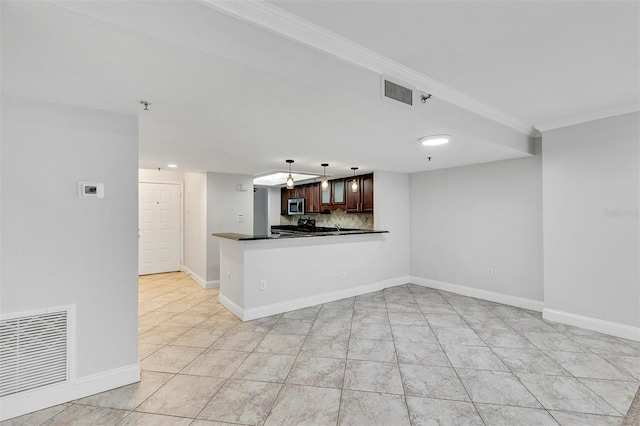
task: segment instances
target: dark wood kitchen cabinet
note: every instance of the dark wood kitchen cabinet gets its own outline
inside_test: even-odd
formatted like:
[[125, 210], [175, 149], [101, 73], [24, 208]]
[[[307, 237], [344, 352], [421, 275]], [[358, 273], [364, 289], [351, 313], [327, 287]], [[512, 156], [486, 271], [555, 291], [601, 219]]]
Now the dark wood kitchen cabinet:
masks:
[[321, 203], [320, 203], [323, 207], [334, 206], [337, 208], [344, 206], [347, 201], [345, 197], [345, 179], [338, 179], [334, 180], [329, 180], [329, 188], [322, 192], [321, 197]]
[[321, 200], [321, 205], [327, 206], [331, 204], [331, 184], [329, 181], [327, 189], [323, 190], [321, 188], [321, 196], [320, 194]]
[[293, 198], [305, 198], [305, 213], [309, 214], [313, 213], [316, 214], [321, 212], [320, 207], [320, 186], [317, 182], [313, 184], [299, 185], [290, 190], [285, 187], [281, 188], [281, 215], [288, 215], [288, 201]]
[[331, 181], [332, 193], [332, 205], [343, 205], [346, 203], [345, 192], [345, 180], [341, 179], [339, 180], [335, 180]]
[[369, 174], [361, 177], [361, 212], [374, 212], [374, 179], [373, 174]]
[[305, 212], [308, 214], [321, 212], [320, 205], [321, 204], [320, 185], [318, 182], [313, 184], [305, 185]]
[[305, 189], [306, 189], [304, 185], [298, 185], [300, 186], [295, 186], [291, 191], [293, 192], [293, 196], [290, 198], [305, 198]]
[[281, 190], [281, 215], [288, 215], [288, 203], [289, 199], [294, 197], [294, 195], [293, 190], [289, 190], [285, 187], [284, 186]]
[[329, 186], [326, 190], [322, 190], [320, 183], [314, 183], [295, 186], [293, 189], [289, 190], [284, 187], [281, 190], [281, 215], [288, 215], [288, 201], [292, 198], [305, 198], [305, 214], [319, 214], [326, 210], [334, 210], [341, 209], [350, 213], [373, 212], [373, 173], [368, 175], [356, 176], [358, 184], [358, 190], [354, 193], [351, 189], [351, 183], [353, 178], [337, 179], [329, 181]]
[[346, 183], [344, 179], [338, 179], [329, 181], [329, 187], [326, 191], [322, 191], [322, 196], [321, 201], [322, 206], [334, 206], [338, 208], [345, 205], [346, 201], [345, 194], [345, 189]]
[[372, 173], [367, 175], [359, 176], [355, 177], [358, 186], [357, 191], [353, 193], [351, 185], [353, 178], [347, 181], [346, 198], [346, 211], [350, 213], [373, 212], [373, 177]]
[[348, 187], [346, 197], [346, 211], [350, 213], [355, 212], [360, 212], [361, 193], [360, 195], [361, 190], [361, 186], [359, 180], [361, 179], [357, 178], [356, 179], [358, 182], [358, 190], [355, 192], [353, 192], [351, 187], [352, 185], [352, 179], [348, 181]]

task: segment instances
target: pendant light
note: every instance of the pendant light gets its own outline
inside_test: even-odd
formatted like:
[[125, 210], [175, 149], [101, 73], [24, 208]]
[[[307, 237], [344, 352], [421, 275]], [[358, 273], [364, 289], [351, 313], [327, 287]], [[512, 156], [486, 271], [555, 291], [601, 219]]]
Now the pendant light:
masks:
[[291, 164], [295, 162], [294, 161], [289, 159], [285, 161], [289, 164], [289, 174], [287, 178], [286, 185], [287, 189], [293, 189], [294, 187], [294, 181], [291, 172]]
[[355, 176], [356, 172], [357, 169], [358, 171], [358, 167], [351, 167], [352, 171], [353, 169], [354, 176], [351, 185], [351, 189], [354, 193], [358, 191], [358, 184]]
[[326, 176], [326, 167], [330, 166], [329, 165], [328, 163], [322, 163], [321, 165], [323, 168], [323, 176], [321, 180], [321, 188], [323, 191], [327, 190], [329, 186], [327, 177]]

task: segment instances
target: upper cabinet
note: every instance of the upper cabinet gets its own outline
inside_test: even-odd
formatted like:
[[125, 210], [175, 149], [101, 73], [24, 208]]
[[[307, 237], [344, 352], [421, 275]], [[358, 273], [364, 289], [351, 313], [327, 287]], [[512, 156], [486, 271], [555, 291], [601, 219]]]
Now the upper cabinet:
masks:
[[297, 186], [295, 186], [291, 191], [293, 192], [293, 196], [290, 198], [305, 198], [305, 186], [301, 185]]
[[373, 212], [373, 177], [372, 173], [367, 175], [359, 176], [355, 177], [358, 187], [355, 192], [352, 191], [351, 184], [352, 179], [347, 180], [346, 201], [346, 211], [350, 213]]
[[346, 203], [345, 196], [345, 181], [342, 179], [338, 180], [331, 180], [332, 196], [332, 205], [342, 205]]
[[374, 179], [373, 174], [361, 176], [361, 212], [374, 212]]
[[321, 212], [320, 205], [321, 202], [320, 197], [320, 183], [313, 183], [315, 184], [305, 185], [305, 210], [307, 214], [319, 213]]
[[338, 179], [329, 181], [329, 185], [327, 189], [322, 191], [321, 200], [321, 204], [323, 209], [331, 206], [335, 206], [335, 208], [342, 208], [339, 206], [344, 206], [346, 201], [345, 198], [345, 183], [344, 179]]
[[331, 203], [331, 195], [332, 193], [331, 188], [331, 184], [329, 184], [327, 188], [323, 190], [321, 188], [321, 204], [324, 205], [330, 205]]
[[358, 184], [358, 190], [354, 193], [351, 189], [351, 184], [352, 178], [331, 180], [326, 190], [321, 189], [320, 183], [316, 183], [299, 185], [290, 190], [283, 187], [281, 191], [282, 205], [281, 215], [288, 215], [288, 200], [292, 198], [305, 198], [305, 214], [319, 214], [326, 210], [333, 210], [342, 209], [349, 213], [373, 213], [373, 173], [368, 175], [356, 176]]
[[289, 199], [294, 197], [293, 190], [289, 190], [285, 187], [284, 186], [281, 190], [281, 215], [288, 215], [288, 203]]

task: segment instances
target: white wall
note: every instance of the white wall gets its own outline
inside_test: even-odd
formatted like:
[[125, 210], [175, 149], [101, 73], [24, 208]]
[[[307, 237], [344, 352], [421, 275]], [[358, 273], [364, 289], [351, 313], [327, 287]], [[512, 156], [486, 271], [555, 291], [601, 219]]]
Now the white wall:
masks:
[[[207, 172], [207, 179], [207, 281], [216, 281], [220, 279], [220, 258], [219, 239], [210, 235], [216, 232], [226, 232], [246, 234], [253, 234], [253, 177], [249, 175], [224, 174]], [[244, 223], [238, 223], [238, 215], [243, 215]], [[248, 190], [242, 191], [236, 190], [239, 184]]]
[[138, 169], [138, 182], [184, 182], [186, 173], [182, 172], [162, 169], [159, 171], [156, 169]]
[[254, 200], [253, 209], [254, 207], [253, 228], [253, 233], [257, 235], [269, 235], [270, 226], [269, 225], [269, 188], [255, 188], [253, 191]]
[[[542, 309], [541, 303], [530, 304], [526, 300], [543, 301], [542, 252], [541, 155], [526, 158], [412, 174], [410, 178], [411, 216], [411, 276], [471, 288], [484, 292], [490, 292], [524, 299], [525, 307]], [[493, 268], [493, 276], [488, 276], [488, 268]], [[517, 299], [510, 299], [510, 303], [516, 303]]]
[[[76, 305], [74, 364], [72, 370], [78, 382], [52, 388], [47, 392], [2, 407], [2, 417], [14, 415], [22, 409], [30, 411], [136, 381], [139, 376], [137, 349], [137, 181], [137, 117], [75, 107], [2, 97], [1, 224], [2, 243], [0, 284], [1, 288], [0, 311], [4, 315], [65, 305]], [[78, 199], [77, 188], [80, 181], [103, 182], [105, 199]]]
[[382, 279], [387, 279], [403, 277], [409, 278], [410, 272], [410, 223], [409, 178], [408, 174], [383, 171], [375, 171], [374, 176], [374, 230], [388, 230], [389, 234], [384, 234], [384, 243], [382, 247], [382, 258], [386, 267], [382, 270]]
[[184, 250], [183, 263], [187, 272], [201, 285], [206, 281], [207, 261], [207, 242], [208, 238], [207, 229], [207, 178], [205, 173], [184, 173], [184, 190], [185, 194], [184, 203]]
[[[618, 334], [629, 332], [625, 337], [640, 338], [637, 328], [640, 324], [639, 223], [638, 214], [640, 185], [639, 164], [640, 116], [636, 113], [589, 122], [543, 133], [544, 152], [543, 159], [544, 209], [545, 315], [561, 312], [564, 318], [552, 317], [557, 320], [581, 322], [577, 324], [589, 328], [607, 326], [597, 320], [618, 324]], [[582, 321], [574, 315], [590, 318]], [[600, 331], [614, 332], [614, 327]]]
[[273, 225], [280, 225], [281, 203], [281, 188], [269, 188], [269, 227]]

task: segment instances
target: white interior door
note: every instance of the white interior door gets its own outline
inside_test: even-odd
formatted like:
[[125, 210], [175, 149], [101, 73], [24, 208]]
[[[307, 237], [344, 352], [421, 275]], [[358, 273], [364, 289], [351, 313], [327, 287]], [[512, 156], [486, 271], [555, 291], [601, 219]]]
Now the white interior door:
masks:
[[139, 183], [139, 275], [176, 271], [180, 270], [181, 258], [181, 189], [179, 184], [149, 183]]

